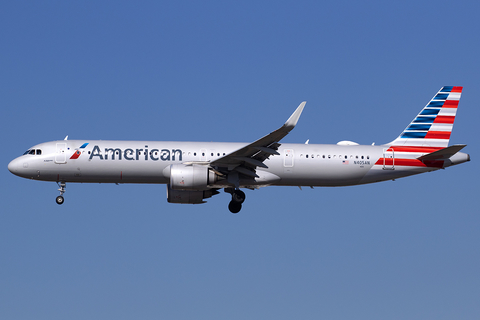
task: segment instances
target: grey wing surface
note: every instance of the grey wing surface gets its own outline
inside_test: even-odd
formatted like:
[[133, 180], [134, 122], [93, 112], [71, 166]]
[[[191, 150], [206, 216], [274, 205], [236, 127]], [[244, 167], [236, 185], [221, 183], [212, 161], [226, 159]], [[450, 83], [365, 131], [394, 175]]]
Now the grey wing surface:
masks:
[[303, 110], [306, 103], [305, 101], [299, 105], [295, 111], [289, 118], [282, 127], [255, 141], [233, 152], [215, 160], [210, 163], [210, 167], [224, 174], [229, 175], [229, 173], [236, 172], [252, 178], [258, 177], [255, 171], [257, 167], [268, 168], [263, 162], [272, 155], [280, 155], [277, 151], [280, 144], [280, 140], [286, 136], [296, 125]]

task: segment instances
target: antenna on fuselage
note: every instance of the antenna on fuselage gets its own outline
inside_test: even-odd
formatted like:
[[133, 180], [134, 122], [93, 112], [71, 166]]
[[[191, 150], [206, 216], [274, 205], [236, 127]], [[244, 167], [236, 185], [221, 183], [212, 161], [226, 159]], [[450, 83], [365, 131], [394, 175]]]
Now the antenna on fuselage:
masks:
[[64, 140], [68, 140], [68, 134], [64, 139]]

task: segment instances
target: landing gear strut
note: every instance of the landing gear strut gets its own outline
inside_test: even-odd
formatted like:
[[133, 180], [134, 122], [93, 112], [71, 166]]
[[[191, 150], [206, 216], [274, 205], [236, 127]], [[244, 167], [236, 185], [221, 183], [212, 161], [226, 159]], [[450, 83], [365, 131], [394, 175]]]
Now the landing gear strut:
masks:
[[246, 196], [244, 192], [239, 189], [227, 188], [226, 187], [225, 192], [229, 193], [232, 195], [232, 199], [229, 204], [228, 207], [231, 212], [235, 214], [239, 212], [242, 208], [242, 204], [245, 200]]
[[56, 203], [60, 205], [64, 203], [64, 199], [63, 194], [65, 193], [66, 183], [64, 182], [57, 182], [57, 184], [59, 187], [58, 191], [60, 191], [60, 195], [56, 197]]

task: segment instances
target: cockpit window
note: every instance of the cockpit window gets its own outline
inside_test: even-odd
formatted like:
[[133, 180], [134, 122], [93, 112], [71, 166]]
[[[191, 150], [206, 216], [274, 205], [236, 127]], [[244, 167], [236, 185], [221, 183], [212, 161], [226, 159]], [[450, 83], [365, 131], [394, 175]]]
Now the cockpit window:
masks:
[[40, 149], [30, 149], [23, 153], [25, 154], [22, 155], [28, 155], [26, 154], [33, 155], [40, 155], [42, 154], [42, 150]]

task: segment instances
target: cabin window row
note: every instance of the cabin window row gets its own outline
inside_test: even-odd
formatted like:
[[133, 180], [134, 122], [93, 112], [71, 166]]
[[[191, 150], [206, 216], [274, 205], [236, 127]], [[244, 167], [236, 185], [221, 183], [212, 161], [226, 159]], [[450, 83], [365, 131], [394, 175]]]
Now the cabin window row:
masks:
[[[303, 157], [313, 159], [316, 157], [317, 159], [321, 158], [322, 159], [336, 159], [337, 157], [337, 155], [324, 155], [316, 154], [318, 155], [312, 154], [300, 154], [300, 157], [303, 158]], [[338, 159], [369, 159], [369, 155], [366, 156], [362, 155], [361, 156], [357, 155], [338, 155]]]
[[[23, 154], [35, 154], [35, 150], [28, 150]], [[152, 154], [156, 156], [160, 153], [157, 151], [154, 152], [150, 151], [149, 154], [152, 155]], [[138, 154], [141, 155], [146, 155], [146, 151], [139, 151]], [[197, 156], [197, 154], [195, 151], [192, 155]], [[211, 156], [215, 156], [215, 153], [210, 153]], [[217, 156], [221, 156], [221, 153], [217, 153], [216, 152]], [[38, 154], [41, 154], [41, 151], [42, 150], [37, 150], [37, 152], [39, 151], [40, 153], [36, 153]], [[207, 154], [203, 152], [201, 155], [204, 156]], [[117, 151], [114, 153], [118, 155], [120, 153]], [[186, 155], [187, 153], [188, 152], [183, 152], [183, 155]], [[188, 153], [189, 156], [193, 153], [189, 152]], [[88, 151], [88, 154], [91, 154], [91, 151]], [[227, 153], [223, 153], [223, 156], [227, 155], [225, 154]], [[100, 153], [101, 154], [102, 154], [101, 150]]]
[[[202, 156], [206, 156], [206, 153], [204, 152], [201, 153]], [[213, 156], [211, 157], [215, 156], [215, 153], [210, 153], [210, 156]], [[216, 153], [217, 156], [221, 156], [221, 153]], [[195, 152], [192, 154], [195, 156], [197, 156], [197, 153]], [[188, 155], [191, 155], [191, 152], [188, 152]], [[225, 154], [227, 153], [223, 153], [223, 156], [227, 155]], [[187, 153], [183, 152], [184, 155]]]

